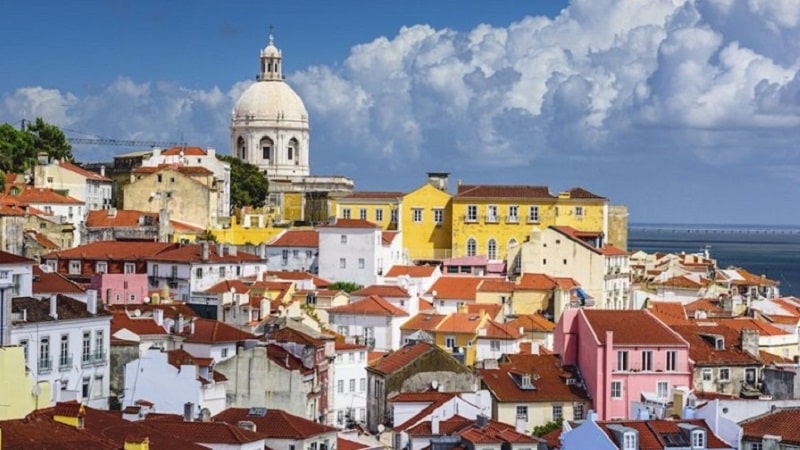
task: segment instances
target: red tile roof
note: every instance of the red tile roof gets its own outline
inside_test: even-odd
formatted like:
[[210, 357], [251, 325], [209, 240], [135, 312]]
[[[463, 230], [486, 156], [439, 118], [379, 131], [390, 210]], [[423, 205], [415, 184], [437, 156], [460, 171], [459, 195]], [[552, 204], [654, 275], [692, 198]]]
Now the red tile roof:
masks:
[[15, 204], [0, 204], [0, 216], [16, 216], [20, 217], [26, 215], [26, 211]]
[[249, 339], [256, 339], [256, 336], [243, 330], [216, 320], [200, 318], [194, 319], [194, 332], [189, 334], [183, 334], [186, 338], [186, 342], [207, 344], [228, 343], [242, 341]]
[[183, 421], [155, 420], [157, 421], [145, 421], [145, 425], [153, 429], [168, 435], [190, 437], [193, 441], [204, 444], [211, 444], [231, 446], [240, 446], [244, 444], [258, 442], [268, 438], [264, 433], [250, 431], [233, 424], [218, 422], [207, 422], [195, 421], [191, 422]]
[[412, 278], [423, 278], [432, 276], [435, 272], [437, 266], [425, 265], [421, 265], [417, 266], [413, 265], [395, 265], [390, 268], [384, 277], [397, 277], [403, 275], [407, 275]]
[[88, 179], [98, 181], [102, 181], [111, 183], [113, 181], [111, 179], [94, 172], [85, 169], [81, 167], [67, 161], [61, 161], [57, 164], [63, 168], [83, 176]]
[[584, 315], [601, 345], [605, 345], [607, 331], [613, 331], [614, 345], [650, 345], [673, 346], [686, 346], [687, 344], [668, 327], [647, 311], [641, 310], [584, 310], [578, 313]]
[[435, 331], [439, 332], [450, 333], [477, 334], [478, 330], [482, 324], [480, 315], [467, 313], [451, 313], [445, 317], [445, 319], [440, 322]]
[[371, 295], [345, 305], [334, 307], [328, 309], [328, 314], [341, 314], [379, 316], [386, 316], [397, 317], [408, 316], [407, 312], [393, 305], [380, 296], [376, 295]]
[[515, 286], [513, 282], [508, 281], [501, 279], [485, 279], [478, 285], [477, 290], [479, 292], [489, 292], [512, 293], [514, 290]]
[[379, 227], [373, 223], [365, 220], [358, 219], [354, 219], [336, 218], [334, 223], [324, 223], [318, 226], [321, 228], [365, 228], [374, 229]]
[[399, 237], [399, 232], [395, 231], [382, 231], [382, 245], [385, 246], [391, 245], [391, 244], [398, 235]]
[[453, 198], [458, 199], [487, 198], [517, 198], [534, 200], [535, 199], [551, 199], [555, 198], [550, 192], [548, 187], [544, 186], [512, 185], [459, 185], [457, 194]]
[[518, 279], [516, 287], [517, 289], [526, 290], [551, 290], [558, 286], [556, 282], [548, 275], [540, 273], [525, 273]]
[[410, 402], [411, 403], [427, 403], [427, 405], [421, 409], [415, 414], [402, 423], [394, 426], [393, 431], [397, 433], [415, 425], [420, 421], [429, 416], [444, 404], [457, 396], [457, 393], [427, 392], [419, 393], [401, 393], [389, 399], [390, 404]]
[[31, 186], [25, 186], [15, 185], [12, 187], [17, 187], [21, 188], [17, 195], [10, 195], [12, 186], [7, 186], [5, 195], [0, 196], [0, 203], [14, 203], [18, 204], [22, 203], [33, 204], [62, 204], [81, 205], [85, 203], [75, 198], [62, 195], [49, 188], [39, 188]]
[[183, 146], [181, 147], [175, 146], [161, 151], [161, 155], [170, 156], [177, 156], [182, 154], [185, 156], [207, 156], [207, 151], [200, 147], [194, 146]]
[[418, 343], [407, 345], [397, 350], [387, 354], [369, 366], [369, 369], [385, 375], [391, 374], [406, 366], [419, 357], [431, 351], [436, 351], [436, 347], [432, 344], [425, 342], [418, 342]]
[[110, 318], [111, 314], [100, 307], [98, 307], [95, 315], [88, 311], [86, 303], [61, 294], [56, 294], [56, 305], [57, 319], [50, 315], [50, 300], [27, 297], [16, 297], [12, 298], [12, 313], [19, 313], [21, 317], [25, 310], [25, 321], [28, 323], [36, 323], [75, 320], [94, 318]]
[[237, 251], [235, 255], [228, 253], [219, 254], [219, 245], [208, 244], [208, 259], [203, 262], [202, 255], [202, 244], [189, 244], [166, 250], [148, 258], [148, 260], [153, 261], [175, 262], [182, 263], [221, 263], [228, 262], [232, 263], [247, 262], [258, 262], [262, 260], [258, 256], [242, 251]]
[[326, 288], [332, 283], [329, 281], [307, 272], [287, 271], [267, 271], [263, 274], [265, 280], [270, 279], [290, 281], [311, 280], [316, 288]]
[[606, 198], [595, 194], [589, 191], [579, 187], [575, 187], [567, 191], [570, 195], [570, 198], [575, 199], [606, 199]]
[[265, 415], [250, 414], [252, 410], [245, 408], [229, 408], [212, 417], [214, 422], [225, 422], [231, 424], [237, 424], [241, 421], [250, 421], [256, 425], [256, 432], [264, 435], [268, 438], [279, 439], [304, 440], [327, 433], [335, 433], [337, 429], [276, 409], [267, 409]]
[[767, 336], [790, 335], [786, 331], [761, 320], [750, 318], [740, 317], [742, 318], [728, 319], [714, 319], [715, 322], [740, 332], [745, 329], [758, 331], [760, 336]]
[[[579, 383], [568, 385], [567, 379], [572, 378], [579, 382], [579, 377], [571, 367], [562, 367], [559, 355], [544, 355], [518, 354], [516, 355], [506, 355], [498, 364], [498, 369], [477, 369], [483, 383], [498, 402], [551, 402], [556, 401], [579, 402], [590, 402], [587, 394], [579, 387]], [[533, 389], [523, 389], [516, 379], [524, 375], [530, 375]]]
[[774, 411], [740, 422], [743, 432], [743, 438], [761, 441], [765, 435], [781, 436], [781, 443], [786, 444], [800, 445], [800, 408], [796, 407], [790, 407], [788, 408], [779, 408]]
[[415, 330], [434, 331], [441, 321], [442, 322], [447, 316], [434, 313], [419, 313], [407, 321], [399, 328], [402, 330]]
[[285, 327], [269, 334], [269, 340], [280, 343], [290, 342], [317, 347], [323, 346], [325, 341], [333, 337], [320, 334], [316, 336], [312, 336], [290, 327]]
[[33, 275], [32, 290], [34, 294], [53, 293], [58, 293], [67, 295], [74, 294], [83, 294], [87, 291], [79, 285], [71, 281], [63, 275], [55, 272], [45, 272], [37, 265], [33, 265]]
[[463, 310], [459, 312], [465, 312], [469, 314], [488, 315], [488, 317], [492, 319], [496, 319], [500, 314], [502, 310], [503, 306], [501, 304], [489, 303], [471, 303], [463, 305]]
[[92, 449], [105, 450], [116, 450], [121, 447], [115, 442], [105, 438], [96, 436], [91, 432], [58, 422], [49, 417], [34, 413], [25, 419], [7, 420], [0, 422], [2, 426], [2, 442], [3, 448], [16, 449], [42, 449], [77, 450]]
[[86, 228], [127, 227], [135, 227], [142, 226], [143, 216], [151, 217], [153, 225], [158, 225], [158, 213], [145, 211], [131, 210], [92, 210], [87, 212], [85, 224]]
[[532, 314], [528, 315], [521, 315], [507, 324], [516, 328], [523, 328], [525, 332], [551, 332], [555, 329], [556, 324], [550, 321], [541, 314]]
[[426, 294], [434, 296], [434, 300], [475, 300], [476, 294], [478, 287], [485, 278], [481, 277], [463, 276], [442, 276], [433, 284]]
[[680, 302], [664, 301], [652, 301], [649, 309], [651, 313], [665, 324], [669, 326], [676, 325], [687, 325], [691, 323], [687, 317], [683, 306]]
[[395, 297], [406, 298], [410, 296], [407, 290], [399, 286], [393, 285], [371, 285], [357, 290], [350, 293], [351, 296], [355, 297], [362, 296], [377, 295], [383, 297]]
[[353, 441], [339, 437], [337, 439], [337, 446], [338, 450], [360, 450], [371, 447], [369, 445], [362, 443]]
[[[690, 343], [689, 354], [695, 365], [702, 366], [735, 365], [739, 366], [748, 365], [762, 365], [757, 357], [749, 354], [742, 349], [740, 343], [740, 334], [735, 330], [709, 321], [702, 324], [686, 325], [679, 325], [671, 327]], [[721, 336], [724, 340], [724, 348], [720, 349], [715, 348], [714, 336]]]
[[699, 289], [705, 286], [706, 284], [696, 281], [684, 275], [680, 275], [671, 278], [662, 282], [657, 282], [656, 284], [663, 286], [683, 288], [690, 289]]
[[277, 236], [266, 245], [272, 247], [294, 247], [315, 248], [319, 248], [319, 234], [317, 230], [286, 230]]
[[111, 323], [111, 333], [114, 334], [122, 329], [126, 329], [139, 336], [161, 336], [169, 334], [164, 327], [157, 324], [152, 317], [131, 317], [127, 311], [118, 309], [113, 311]]
[[242, 294], [246, 293], [252, 288], [240, 280], [223, 280], [213, 286], [209, 288], [204, 292], [209, 293], [213, 293], [222, 294], [232, 292]]
[[613, 421], [597, 422], [600, 428], [604, 430], [612, 442], [616, 442], [612, 433], [608, 426], [613, 425], [617, 425], [634, 429], [638, 431], [639, 444], [639, 448], [645, 450], [661, 450], [669, 447], [662, 436], [666, 433], [679, 434], [683, 434], [683, 430], [679, 426], [679, 424], [688, 424], [705, 429], [706, 433], [706, 442], [705, 449], [728, 449], [732, 447], [723, 441], [713, 433], [705, 421], [701, 419], [685, 420], [665, 420]]
[[267, 358], [274, 364], [288, 371], [297, 371], [304, 375], [312, 374], [314, 371], [314, 367], [306, 367], [301, 359], [295, 356], [282, 347], [276, 344], [268, 344], [265, 348]]
[[340, 200], [347, 201], [345, 200], [356, 199], [382, 200], [385, 199], [398, 199], [402, 198], [405, 194], [401, 192], [392, 192], [370, 191], [355, 191], [345, 196]]
[[519, 328], [514, 327], [507, 323], [503, 324], [493, 320], [488, 320], [481, 329], [485, 331], [479, 331], [478, 339], [518, 340], [522, 337]]
[[213, 358], [199, 357], [194, 356], [182, 349], [174, 349], [176, 350], [167, 351], [167, 360], [169, 364], [179, 369], [184, 365], [195, 365], [201, 367], [207, 367], [213, 365]]
[[0, 250], [0, 264], [18, 264], [33, 265], [36, 263], [34, 260], [21, 256], [11, 253]]
[[52, 250], [56, 250], [61, 248], [46, 236], [43, 234], [36, 231], [30, 230], [26, 230], [25, 234], [30, 237], [34, 239], [43, 249]]
[[106, 260], [125, 260], [129, 261], [140, 260], [144, 260], [167, 251], [178, 248], [178, 244], [151, 242], [104, 241], [100, 241], [68, 249], [52, 252], [41, 256], [42, 260], [53, 259]]

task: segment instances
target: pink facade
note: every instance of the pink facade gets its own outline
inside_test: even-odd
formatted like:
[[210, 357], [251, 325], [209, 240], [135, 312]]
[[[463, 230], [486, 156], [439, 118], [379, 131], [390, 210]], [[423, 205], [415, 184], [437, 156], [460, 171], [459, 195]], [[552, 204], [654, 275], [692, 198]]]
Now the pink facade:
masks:
[[563, 365], [578, 365], [600, 419], [635, 418], [636, 411], [631, 411], [631, 402], [643, 401], [643, 393], [648, 393], [667, 402], [671, 397], [671, 389], [676, 386], [690, 387], [692, 374], [689, 365], [689, 344], [676, 333], [646, 311], [616, 311], [572, 309], [564, 311], [555, 331], [554, 350], [562, 355]]
[[97, 273], [92, 276], [90, 286], [98, 291], [98, 296], [102, 303], [108, 305], [140, 305], [144, 303], [144, 299], [148, 294], [148, 278], [146, 273], [136, 274], [109, 274]]

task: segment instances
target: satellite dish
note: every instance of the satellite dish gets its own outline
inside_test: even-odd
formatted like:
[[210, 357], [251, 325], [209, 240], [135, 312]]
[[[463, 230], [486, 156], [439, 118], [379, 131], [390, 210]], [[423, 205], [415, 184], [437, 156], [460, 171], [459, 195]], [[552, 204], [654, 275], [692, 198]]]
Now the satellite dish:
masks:
[[38, 383], [37, 383], [33, 385], [32, 391], [32, 395], [37, 397], [40, 395], [41, 391], [41, 389]]
[[135, 309], [132, 314], [134, 316], [132, 317], [137, 317], [141, 316], [141, 311], [139, 309]]
[[433, 380], [432, 382], [431, 380], [431, 388], [434, 390], [438, 390], [439, 386], [439, 382], [437, 380]]
[[151, 300], [149, 296], [145, 296], [143, 300], [143, 301], [145, 304], [149, 304]]
[[379, 424], [377, 427], [377, 429], [379, 433], [383, 433], [385, 430], [385, 426], [383, 424]]
[[434, 289], [431, 293], [433, 297], [436, 297], [437, 295], [437, 291], [435, 290]]

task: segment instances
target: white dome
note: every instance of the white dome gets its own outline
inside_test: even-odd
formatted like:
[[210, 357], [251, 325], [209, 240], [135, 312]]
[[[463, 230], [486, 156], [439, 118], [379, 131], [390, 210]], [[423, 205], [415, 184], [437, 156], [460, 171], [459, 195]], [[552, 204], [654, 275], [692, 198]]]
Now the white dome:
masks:
[[243, 120], [277, 120], [291, 122], [308, 122], [308, 113], [301, 99], [289, 85], [281, 81], [258, 81], [249, 86], [240, 97], [233, 110], [233, 118]]

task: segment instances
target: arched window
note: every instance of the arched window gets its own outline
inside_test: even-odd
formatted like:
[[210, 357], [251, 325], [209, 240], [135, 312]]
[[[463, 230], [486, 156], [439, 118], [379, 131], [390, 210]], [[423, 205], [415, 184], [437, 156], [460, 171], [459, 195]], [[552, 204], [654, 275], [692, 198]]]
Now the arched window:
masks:
[[273, 141], [268, 137], [263, 137], [260, 141], [260, 147], [262, 150], [262, 158], [267, 161], [272, 160], [272, 150], [274, 146]]
[[495, 239], [492, 238], [488, 240], [487, 247], [487, 251], [488, 259], [491, 260], [496, 260], [497, 258], [497, 244]]
[[298, 142], [297, 139], [293, 138], [289, 140], [289, 143], [287, 151], [287, 159], [290, 161], [297, 159], [298, 163], [299, 161], [299, 155], [296, 154], [298, 146]]
[[467, 249], [467, 256], [474, 256], [476, 255], [476, 251], [477, 245], [476, 240], [473, 238], [469, 238], [467, 241], [466, 245]]
[[237, 145], [236, 146], [238, 157], [242, 160], [247, 160], [247, 158], [245, 140], [240, 136], [237, 141]]

